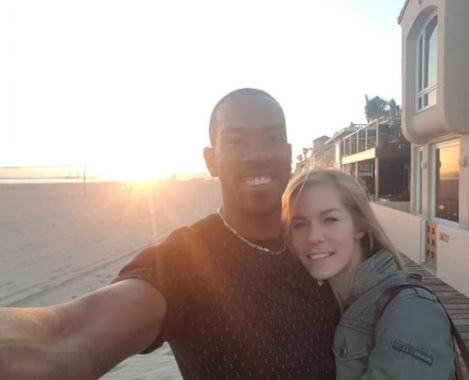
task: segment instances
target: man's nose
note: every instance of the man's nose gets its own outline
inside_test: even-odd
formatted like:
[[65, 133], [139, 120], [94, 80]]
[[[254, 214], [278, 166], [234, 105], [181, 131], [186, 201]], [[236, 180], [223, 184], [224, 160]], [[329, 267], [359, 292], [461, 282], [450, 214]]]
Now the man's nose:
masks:
[[257, 143], [253, 141], [245, 144], [243, 154], [243, 159], [247, 162], [257, 162], [268, 161], [272, 159], [273, 155], [272, 149], [264, 143]]

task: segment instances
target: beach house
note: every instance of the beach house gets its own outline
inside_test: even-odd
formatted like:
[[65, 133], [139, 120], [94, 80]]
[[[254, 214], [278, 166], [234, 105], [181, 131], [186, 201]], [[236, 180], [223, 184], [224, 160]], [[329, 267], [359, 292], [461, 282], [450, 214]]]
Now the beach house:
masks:
[[422, 263], [435, 272], [437, 276], [469, 297], [469, 100], [469, 0], [407, 0], [398, 19], [402, 29], [402, 131], [411, 144], [410, 208], [408, 213], [386, 208], [378, 204], [374, 205], [377, 214], [399, 249], [416, 262]]
[[347, 127], [338, 131], [330, 138], [323, 136], [313, 141], [313, 147], [309, 149], [312, 153], [296, 167], [321, 169], [326, 168], [335, 168], [343, 171], [357, 178], [364, 186], [373, 200], [386, 203], [387, 206], [407, 211], [410, 209], [409, 188], [410, 164], [410, 144], [402, 134], [400, 114], [398, 111], [391, 114], [382, 115], [366, 124], [356, 124], [352, 123]]

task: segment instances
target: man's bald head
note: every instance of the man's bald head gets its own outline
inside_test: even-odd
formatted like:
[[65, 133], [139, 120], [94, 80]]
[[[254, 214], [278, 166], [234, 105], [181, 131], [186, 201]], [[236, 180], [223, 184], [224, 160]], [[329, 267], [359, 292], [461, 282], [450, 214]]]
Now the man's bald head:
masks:
[[276, 99], [266, 92], [258, 89], [248, 88], [243, 88], [231, 92], [226, 95], [215, 105], [210, 118], [209, 131], [211, 146], [214, 147], [216, 142], [218, 126], [219, 126], [220, 113], [224, 106], [230, 103], [237, 103], [249, 105], [255, 103], [255, 102], [260, 103], [262, 102], [265, 108], [269, 108], [269, 112], [275, 112], [279, 114], [285, 127], [285, 119], [283, 111]]

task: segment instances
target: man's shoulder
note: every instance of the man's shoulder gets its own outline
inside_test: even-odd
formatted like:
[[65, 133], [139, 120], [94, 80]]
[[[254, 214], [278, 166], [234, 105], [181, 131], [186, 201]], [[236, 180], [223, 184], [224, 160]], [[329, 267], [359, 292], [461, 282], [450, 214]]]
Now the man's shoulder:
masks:
[[194, 267], [201, 261], [200, 258], [204, 256], [211, 256], [211, 250], [207, 244], [204, 236], [208, 231], [213, 223], [213, 216], [209, 215], [190, 226], [185, 226], [177, 229], [172, 232], [164, 239], [143, 249], [120, 271], [118, 279], [134, 277], [142, 278], [153, 277], [158, 273], [158, 276], [162, 277], [181, 272], [181, 268], [185, 269]]
[[214, 231], [217, 227], [217, 218], [215, 214], [209, 214], [209, 215], [188, 226], [179, 227], [167, 235], [164, 239], [153, 245], [152, 245], [144, 250], [147, 254], [154, 254], [166, 252], [172, 252], [170, 253], [193, 251], [195, 247], [200, 247], [201, 244], [205, 244], [204, 242]]
[[212, 213], [192, 224], [189, 228], [191, 228], [203, 234], [210, 233], [219, 228], [220, 224], [220, 221], [216, 214]]

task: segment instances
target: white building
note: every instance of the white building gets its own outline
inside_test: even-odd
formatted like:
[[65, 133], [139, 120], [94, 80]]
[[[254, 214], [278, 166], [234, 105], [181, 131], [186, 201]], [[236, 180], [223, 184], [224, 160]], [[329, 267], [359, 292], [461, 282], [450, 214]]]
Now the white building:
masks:
[[411, 143], [411, 213], [405, 213], [375, 205], [375, 209], [390, 236], [401, 251], [417, 262], [424, 263], [435, 271], [437, 276], [469, 297], [469, 167], [468, 163], [469, 149], [469, 0], [407, 0], [398, 19], [402, 29], [403, 76], [402, 81], [402, 125], [403, 133]]

